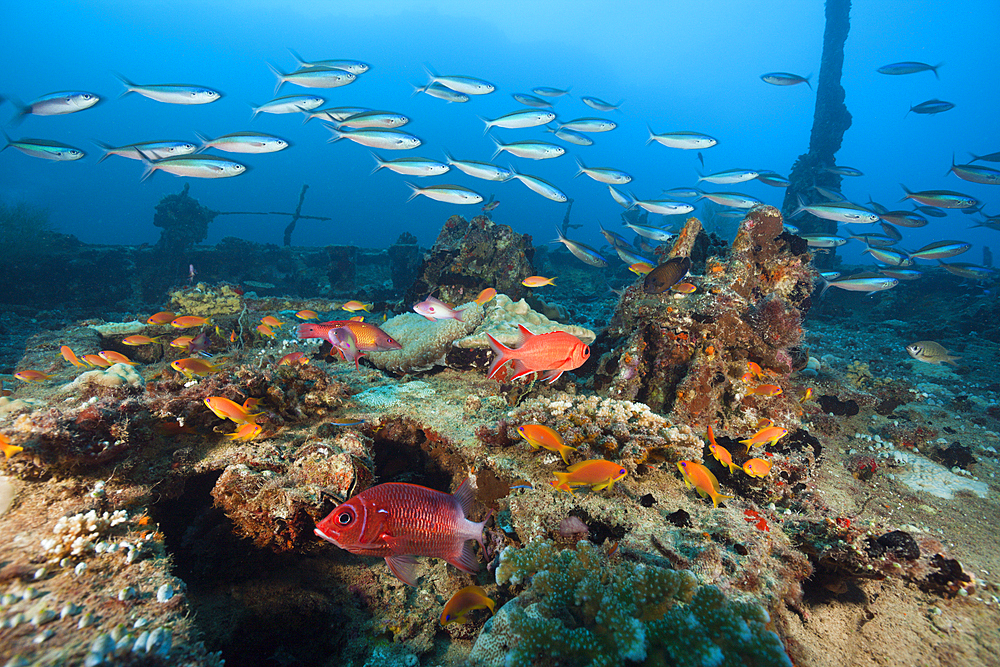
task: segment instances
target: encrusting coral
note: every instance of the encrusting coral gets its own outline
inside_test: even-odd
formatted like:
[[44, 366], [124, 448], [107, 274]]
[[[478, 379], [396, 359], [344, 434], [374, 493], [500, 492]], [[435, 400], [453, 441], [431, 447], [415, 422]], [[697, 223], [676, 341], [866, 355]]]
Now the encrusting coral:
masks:
[[484, 312], [481, 306], [471, 302], [460, 309], [464, 319], [429, 320], [415, 313], [404, 313], [390, 319], [380, 327], [402, 345], [402, 349], [374, 352], [367, 355], [373, 364], [382, 369], [397, 372], [408, 372], [425, 371], [437, 366], [445, 366], [445, 357], [452, 349], [456, 340], [466, 336], [477, 328], [483, 321]]
[[545, 539], [531, 541], [523, 549], [506, 548], [496, 570], [496, 583], [527, 586], [519, 596], [504, 605], [485, 626], [470, 654], [471, 664], [483, 667], [531, 667], [537, 665], [572, 665], [576, 667], [604, 667], [632, 661], [650, 665], [755, 665], [792, 665], [777, 635], [765, 627], [771, 619], [765, 610], [754, 602], [730, 600], [715, 586], [701, 586], [689, 570], [674, 571], [654, 566], [609, 560], [599, 547], [583, 540], [573, 549], [563, 549]]
[[531, 308], [524, 299], [515, 302], [505, 294], [498, 294], [485, 307], [485, 318], [480, 326], [472, 333], [455, 341], [455, 347], [489, 349], [489, 344], [485, 334], [493, 336], [497, 341], [509, 347], [519, 344], [522, 338], [518, 326], [523, 325], [536, 335], [557, 331], [564, 331], [577, 337], [586, 344], [592, 343], [597, 338], [593, 331], [580, 326], [564, 324], [552, 320]]

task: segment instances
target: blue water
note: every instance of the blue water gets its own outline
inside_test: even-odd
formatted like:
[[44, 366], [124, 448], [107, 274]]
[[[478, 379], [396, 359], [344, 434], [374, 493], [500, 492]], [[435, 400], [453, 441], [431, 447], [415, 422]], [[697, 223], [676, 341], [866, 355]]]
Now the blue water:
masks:
[[[621, 210], [603, 185], [576, 174], [575, 155], [589, 166], [621, 168], [634, 176], [627, 188], [643, 199], [659, 198], [662, 189], [695, 184], [697, 153], [646, 144], [648, 123], [655, 131], [695, 130], [719, 138], [719, 145], [704, 151], [707, 172], [739, 167], [773, 170], [787, 176], [795, 159], [807, 150], [816, 95], [805, 86], [776, 87], [759, 80], [764, 72], [785, 71], [818, 78], [824, 24], [822, 2], [549, 2], [541, 9], [533, 2], [272, 2], [210, 3], [178, 2], [13, 3], [6, 7], [0, 57], [6, 66], [0, 92], [27, 101], [57, 90], [95, 91], [107, 101], [92, 109], [59, 117], [28, 116], [19, 126], [5, 125], [10, 136], [46, 138], [83, 148], [89, 155], [76, 163], [49, 163], [9, 149], [0, 154], [0, 199], [45, 205], [56, 227], [89, 243], [134, 244], [158, 240], [152, 210], [161, 197], [191, 183], [191, 195], [215, 210], [292, 211], [302, 184], [311, 185], [302, 213], [332, 217], [332, 222], [300, 221], [292, 241], [296, 245], [352, 244], [384, 248], [406, 230], [429, 246], [448, 215], [479, 213], [479, 206], [454, 206], [419, 197], [408, 203], [407, 178], [384, 169], [373, 175], [368, 149], [346, 140], [327, 145], [329, 134], [317, 120], [303, 126], [299, 115], [260, 115], [251, 124], [249, 104], [271, 100], [275, 81], [266, 63], [290, 72], [296, 64], [285, 48], [294, 48], [306, 59], [346, 58], [363, 60], [373, 67], [350, 86], [323, 90], [284, 85], [279, 94], [318, 93], [332, 106], [353, 105], [402, 112], [413, 119], [404, 129], [424, 140], [416, 151], [380, 151], [387, 158], [413, 155], [490, 161], [494, 147], [479, 121], [522, 108], [509, 95], [539, 86], [571, 87], [572, 95], [554, 101], [561, 120], [600, 115], [620, 123], [616, 131], [591, 135], [593, 147], [567, 146], [567, 156], [536, 162], [503, 154], [496, 162], [548, 180], [574, 199], [572, 222], [584, 225], [570, 236], [599, 247], [598, 223], [618, 226]], [[1000, 124], [996, 123], [1000, 78], [994, 51], [1000, 4], [993, 0], [895, 2], [855, 2], [846, 49], [843, 82], [853, 120], [837, 162], [866, 172], [864, 178], [844, 178], [843, 193], [860, 204], [870, 197], [894, 209], [903, 183], [914, 190], [952, 189], [983, 199], [989, 214], [1000, 214], [999, 187], [966, 182], [946, 173], [952, 158], [1000, 151]], [[161, 172], [141, 184], [142, 164], [115, 156], [97, 165], [101, 152], [90, 139], [119, 144], [162, 139], [195, 140], [195, 131], [212, 136], [255, 129], [289, 139], [294, 147], [271, 155], [221, 154], [252, 166], [250, 173], [226, 180], [182, 179]], [[566, 207], [531, 192], [517, 181], [494, 183], [474, 179], [454, 170], [441, 177], [418, 179], [420, 184], [458, 184], [501, 200], [493, 218], [543, 242], [552, 239]], [[982, 245], [997, 244], [996, 231], [968, 228], [975, 217], [951, 212], [922, 229], [903, 230], [908, 250], [942, 239], [968, 239], [977, 245], [959, 261], [982, 262]], [[167, 105], [134, 94], [118, 100], [122, 88], [113, 71], [140, 83], [192, 83], [220, 89], [226, 97], [207, 106]], [[498, 91], [457, 105], [410, 92], [426, 82], [424, 62], [442, 74], [464, 74], [489, 80]], [[223, 216], [211, 225], [207, 244], [228, 236], [280, 244], [287, 217]], [[944, 64], [938, 81], [930, 72], [895, 77], [875, 73], [880, 65], [907, 60]], [[784, 190], [754, 182], [706, 189], [739, 191], [780, 207]], [[956, 108], [935, 116], [905, 115], [909, 106], [934, 98], [949, 100]], [[491, 131], [504, 142], [526, 138], [557, 141], [543, 128]], [[582, 94], [625, 103], [620, 112], [596, 112], [579, 101]], [[862, 246], [854, 241], [841, 252], [860, 261]], [[0, 123], [15, 112], [9, 102], [0, 107]]]

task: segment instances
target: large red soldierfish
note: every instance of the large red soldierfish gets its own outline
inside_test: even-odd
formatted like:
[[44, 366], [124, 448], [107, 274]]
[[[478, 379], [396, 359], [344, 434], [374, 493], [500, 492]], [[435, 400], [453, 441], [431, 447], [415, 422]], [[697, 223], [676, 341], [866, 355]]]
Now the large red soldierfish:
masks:
[[465, 572], [477, 573], [480, 565], [468, 540], [477, 540], [483, 548], [483, 529], [490, 516], [478, 523], [466, 519], [474, 500], [474, 493], [467, 478], [452, 495], [421, 486], [404, 483], [385, 483], [372, 487], [339, 506], [315, 526], [316, 535], [354, 554], [384, 558], [393, 574], [411, 587], [416, 584], [415, 556], [430, 556], [444, 559]]
[[401, 349], [401, 345], [376, 325], [369, 323], [351, 320], [344, 320], [319, 323], [305, 323], [298, 326], [298, 339], [319, 338], [330, 342], [336, 346], [336, 341], [332, 341], [330, 337], [331, 332], [338, 329], [346, 328], [353, 334], [360, 352], [365, 352]]
[[589, 346], [573, 335], [563, 331], [557, 331], [536, 335], [520, 324], [519, 329], [522, 335], [522, 343], [516, 348], [507, 348], [487, 333], [488, 342], [496, 356], [489, 370], [488, 377], [493, 378], [507, 361], [512, 361], [515, 374], [509, 379], [515, 379], [534, 372], [545, 372], [544, 379], [551, 383], [555, 381], [563, 372], [576, 369], [586, 362], [590, 355]]

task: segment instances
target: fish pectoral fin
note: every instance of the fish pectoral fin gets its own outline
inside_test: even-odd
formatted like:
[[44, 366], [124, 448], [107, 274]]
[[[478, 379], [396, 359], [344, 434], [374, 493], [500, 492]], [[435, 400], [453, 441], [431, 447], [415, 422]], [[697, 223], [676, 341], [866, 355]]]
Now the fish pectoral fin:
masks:
[[467, 540], [462, 542], [459, 548], [445, 559], [445, 560], [461, 570], [473, 574], [479, 572], [479, 562], [470, 541]]
[[385, 560], [391, 572], [399, 579], [408, 585], [415, 586], [417, 580], [416, 569], [417, 561], [415, 557], [411, 555], [386, 556]]
[[546, 373], [540, 378], [551, 384], [559, 378], [564, 372], [560, 370], [551, 370]]

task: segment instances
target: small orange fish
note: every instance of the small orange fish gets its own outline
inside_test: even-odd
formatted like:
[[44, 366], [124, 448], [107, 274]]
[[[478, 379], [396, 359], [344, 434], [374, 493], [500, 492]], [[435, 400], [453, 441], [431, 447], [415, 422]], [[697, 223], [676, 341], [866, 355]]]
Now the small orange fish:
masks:
[[800, 403], [804, 403], [812, 399], [813, 395], [813, 388], [809, 387], [803, 393], [799, 400]]
[[111, 364], [115, 364], [119, 363], [134, 366], [138, 365], [137, 362], [132, 361], [126, 356], [120, 353], [113, 351], [106, 350], [99, 353], [99, 356]]
[[171, 326], [175, 328], [182, 329], [205, 325], [209, 323], [209, 318], [197, 316], [181, 316], [170, 322]]
[[568, 472], [563, 473], [555, 472], [557, 479], [549, 483], [557, 489], [573, 493], [576, 487], [589, 486], [595, 491], [600, 491], [604, 489], [612, 490], [614, 483], [624, 478], [628, 472], [620, 464], [602, 459], [594, 459], [576, 463], [568, 468]]
[[92, 366], [103, 368], [108, 368], [113, 364], [97, 354], [87, 354], [89, 355], [84, 355], [83, 360]]
[[359, 310], [370, 312], [374, 304], [370, 303], [364, 303], [356, 300], [352, 300], [345, 303], [341, 306], [341, 309], [351, 312], [355, 312]]
[[531, 276], [520, 282], [524, 286], [533, 288], [548, 285], [555, 286], [554, 282], [555, 278], [548, 278], [541, 276]]
[[497, 290], [491, 287], [482, 290], [475, 300], [475, 304], [476, 303], [482, 306], [494, 298], [497, 294]]
[[274, 328], [272, 327], [282, 328], [282, 322], [276, 318], [272, 316], [266, 316], [261, 319], [262, 324]]
[[69, 346], [63, 345], [60, 349], [60, 353], [66, 361], [77, 367], [87, 367], [87, 364], [79, 360]]
[[139, 346], [151, 344], [159, 341], [160, 337], [153, 338], [142, 335], [131, 335], [122, 340], [123, 344], [131, 346]]
[[442, 627], [454, 623], [463, 624], [468, 623], [467, 614], [471, 611], [477, 609], [489, 609], [491, 614], [494, 612], [494, 601], [486, 595], [486, 591], [482, 587], [474, 585], [459, 589], [445, 605], [440, 620]]
[[349, 321], [362, 322], [364, 321], [364, 316], [356, 315], [357, 316], [352, 316]]
[[318, 319], [318, 315], [315, 311], [306, 309], [300, 311], [296, 313], [296, 317], [303, 320]]
[[170, 346], [181, 349], [188, 349], [193, 341], [194, 337], [192, 336], [181, 336], [171, 341]]
[[25, 382], [39, 382], [50, 379], [51, 375], [35, 370], [24, 370], [14, 374], [14, 377]]
[[695, 489], [701, 497], [711, 497], [714, 507], [718, 507], [719, 501], [734, 497], [721, 494], [718, 481], [712, 473], [704, 466], [698, 463], [690, 461], [680, 461], [677, 465], [682, 474], [686, 487]]
[[743, 470], [748, 476], [762, 478], [768, 475], [772, 466], [771, 462], [758, 458], [752, 458], [744, 463]]
[[203, 377], [219, 370], [222, 364], [214, 365], [203, 359], [195, 357], [175, 360], [171, 363], [171, 367], [175, 370], [182, 373], [188, 378]]
[[279, 366], [284, 365], [305, 365], [309, 364], [309, 359], [302, 351], [297, 351], [286, 354], [282, 357], [278, 364]]
[[760, 418], [755, 426], [758, 430], [772, 426], [773, 426], [773, 421], [768, 418]]
[[787, 429], [774, 426], [768, 426], [760, 430], [755, 434], [749, 438], [744, 440], [740, 440], [741, 444], [746, 444], [748, 453], [752, 446], [757, 445], [776, 444], [779, 439], [787, 434]]
[[2, 450], [7, 459], [16, 454], [23, 451], [23, 447], [11, 445], [8, 437], [0, 433], [0, 450]]
[[761, 384], [749, 391], [746, 395], [752, 395], [769, 397], [780, 396], [783, 392], [782, 388], [773, 384]]
[[258, 436], [262, 432], [262, 427], [255, 423], [244, 423], [234, 432], [225, 436], [228, 438], [235, 441], [247, 442]]
[[683, 282], [671, 286], [671, 291], [683, 294], [689, 294], [693, 293], [697, 291], [697, 287], [691, 283]]
[[643, 276], [651, 272], [655, 267], [648, 263], [644, 262], [638, 262], [629, 266], [629, 270], [638, 275]]
[[554, 430], [549, 427], [539, 424], [525, 424], [518, 428], [519, 434], [535, 449], [542, 448], [559, 453], [568, 466], [567, 451], [576, 451], [576, 448], [566, 445], [560, 435]]
[[730, 452], [724, 447], [716, 443], [712, 426], [708, 426], [707, 434], [709, 441], [709, 447], [713, 457], [722, 464], [728, 466], [731, 472], [734, 472], [740, 468], [733, 463]]
[[236, 342], [238, 338], [236, 334], [235, 330], [231, 330], [231, 332], [229, 338], [229, 342], [232, 343]]
[[147, 324], [162, 325], [168, 324], [178, 316], [174, 313], [169, 311], [162, 311], [151, 316], [147, 320]]
[[276, 334], [267, 324], [261, 324], [256, 327], [257, 331], [263, 336], [271, 338], [275, 338]]
[[509, 360], [513, 362], [514, 375], [508, 378], [512, 380], [534, 372], [545, 372], [544, 379], [551, 383], [558, 379], [563, 372], [579, 368], [590, 356], [589, 346], [573, 335], [563, 331], [557, 331], [536, 335], [519, 323], [518, 327], [522, 337], [522, 342], [517, 348], [508, 348], [486, 333], [491, 349], [496, 355], [488, 371], [488, 377], [492, 379]]
[[218, 396], [214, 396], [203, 399], [206, 406], [217, 416], [222, 419], [229, 419], [238, 424], [249, 423], [255, 422], [255, 417], [264, 413], [260, 412], [254, 413], [249, 412], [256, 404], [256, 399], [248, 398], [242, 406], [227, 398]]

